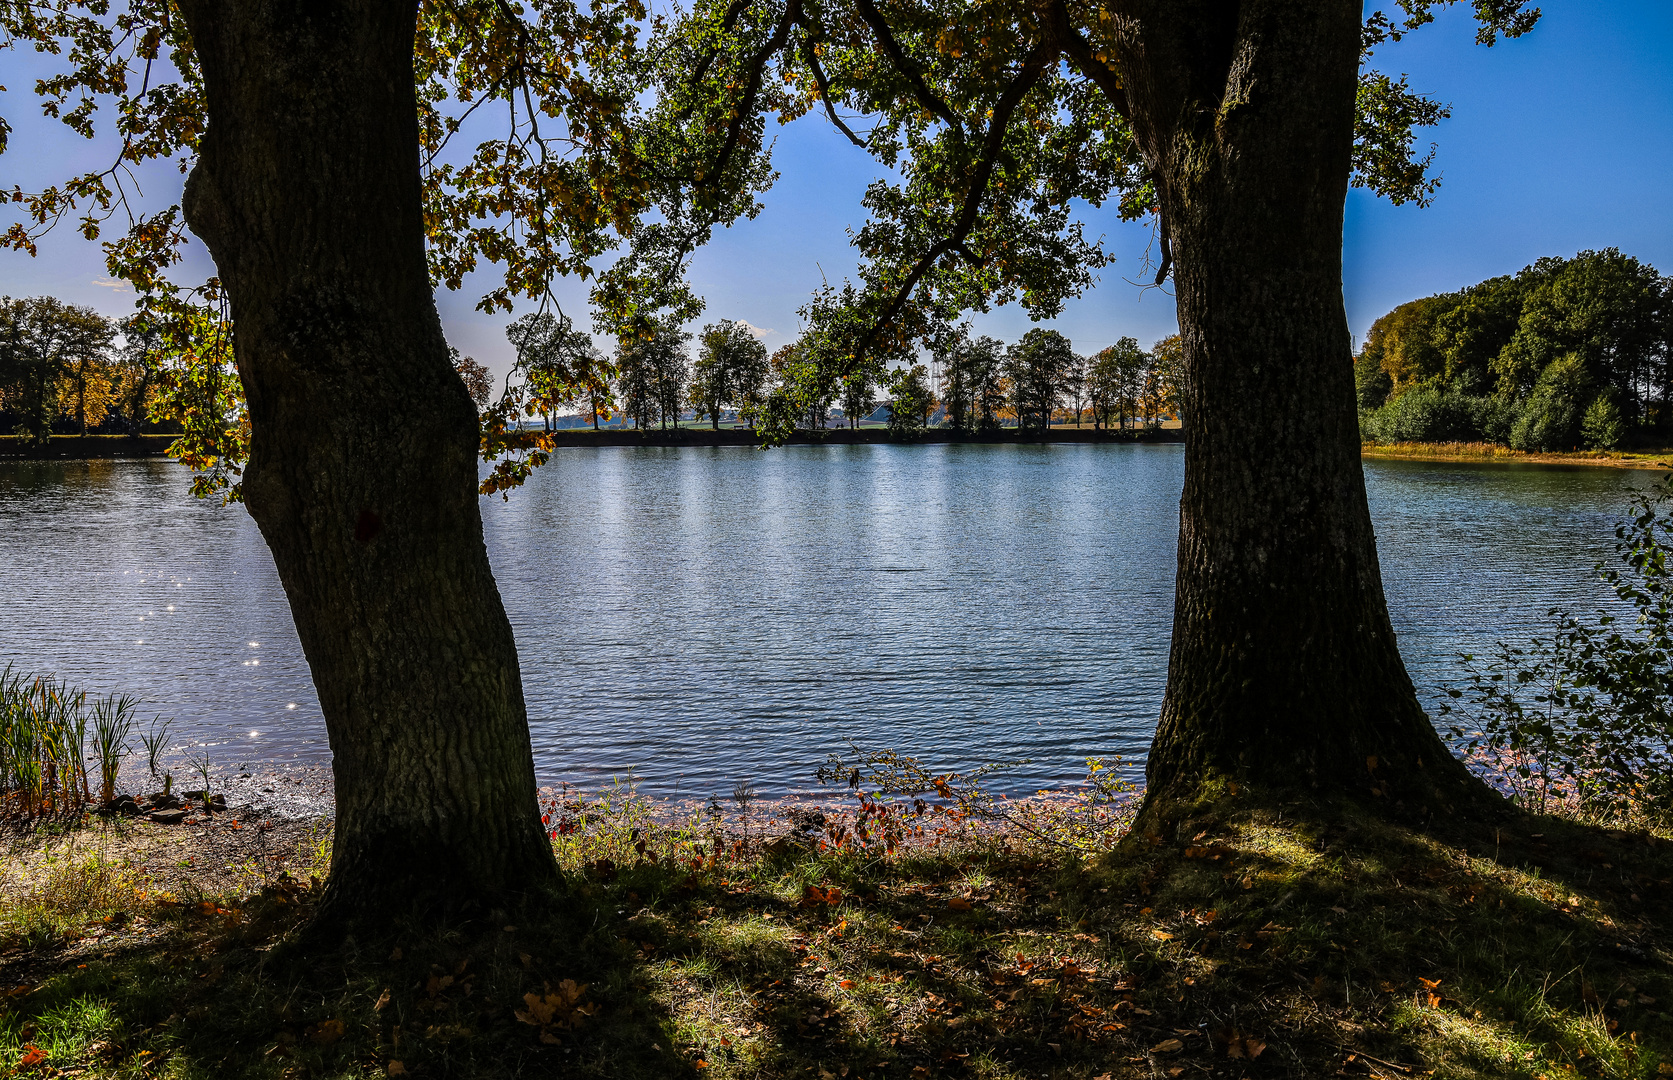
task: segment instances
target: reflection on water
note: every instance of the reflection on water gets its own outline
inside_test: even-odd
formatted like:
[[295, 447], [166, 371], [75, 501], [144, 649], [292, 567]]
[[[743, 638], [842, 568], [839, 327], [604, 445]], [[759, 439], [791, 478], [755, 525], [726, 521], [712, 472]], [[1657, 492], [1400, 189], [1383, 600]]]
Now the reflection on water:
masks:
[[[1077, 776], [1086, 755], [1143, 756], [1165, 679], [1182, 456], [1178, 446], [933, 446], [741, 448], [619, 448], [560, 451], [523, 492], [483, 501], [491, 558], [517, 634], [541, 779], [592, 781], [635, 766], [653, 790], [705, 795], [747, 778], [767, 790], [807, 785], [813, 765], [847, 739], [909, 751], [949, 765], [1032, 758], [1011, 783], [1020, 790]], [[0, 662], [59, 674], [92, 689], [135, 691], [228, 765], [327, 757], [319, 709], [270, 557], [245, 511], [194, 502], [174, 462], [0, 462]], [[1552, 603], [1588, 608], [1604, 596], [1588, 571], [1607, 552], [1627, 490], [1650, 482], [1645, 473], [1369, 461], [1366, 469], [1393, 618], [1415, 681], [1431, 702], [1457, 651], [1537, 629]]]

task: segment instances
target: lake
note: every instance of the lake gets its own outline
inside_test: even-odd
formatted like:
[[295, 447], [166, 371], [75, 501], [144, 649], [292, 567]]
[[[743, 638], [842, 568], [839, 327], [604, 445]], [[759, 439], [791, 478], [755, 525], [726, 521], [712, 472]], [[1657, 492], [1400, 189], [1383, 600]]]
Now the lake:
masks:
[[[768, 794], [810, 787], [813, 767], [848, 741], [915, 754], [947, 767], [1026, 759], [1001, 786], [1019, 792], [1080, 778], [1088, 755], [1142, 761], [1165, 686], [1183, 453], [1178, 445], [947, 445], [560, 449], [524, 490], [482, 501], [491, 560], [517, 636], [540, 780], [593, 784], [632, 769], [652, 793], [709, 796], [746, 779]], [[170, 460], [0, 462], [0, 663], [66, 678], [96, 692], [128, 691], [174, 722], [181, 749], [204, 746], [225, 769], [321, 767], [329, 758], [317, 700], [269, 554], [246, 512], [193, 500], [185, 470]], [[1366, 472], [1391, 612], [1412, 677], [1427, 705], [1457, 673], [1455, 653], [1538, 631], [1553, 604], [1588, 611], [1608, 599], [1590, 568], [1607, 556], [1628, 496], [1655, 475], [1629, 470], [1366, 461]]]

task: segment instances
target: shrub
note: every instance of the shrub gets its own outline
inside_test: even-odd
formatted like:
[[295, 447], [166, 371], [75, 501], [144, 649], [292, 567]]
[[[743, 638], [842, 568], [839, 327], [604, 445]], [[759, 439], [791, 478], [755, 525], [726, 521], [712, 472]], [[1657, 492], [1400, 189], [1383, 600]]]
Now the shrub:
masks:
[[1456, 392], [1435, 387], [1414, 387], [1380, 408], [1361, 414], [1362, 437], [1378, 443], [1468, 441], [1479, 437], [1474, 416], [1474, 399]]
[[1581, 433], [1585, 445], [1592, 450], [1610, 450], [1618, 448], [1625, 435], [1626, 423], [1612, 393], [1605, 393], [1598, 396], [1587, 409], [1581, 421]]
[[1472, 417], [1480, 438], [1484, 441], [1508, 446], [1512, 430], [1522, 411], [1520, 403], [1505, 395], [1491, 395], [1472, 399]]
[[[1550, 636], [1521, 645], [1499, 642], [1486, 663], [1463, 654], [1467, 687], [1445, 689], [1465, 713], [1451, 729], [1472, 755], [1491, 764], [1511, 795], [1535, 810], [1550, 811], [1568, 805], [1587, 815], [1611, 816], [1635, 812], [1664, 817], [1673, 812], [1673, 573], [1668, 565], [1673, 551], [1664, 540], [1673, 530], [1673, 483], [1665, 480], [1652, 491], [1635, 496], [1631, 517], [1616, 528], [1617, 567], [1596, 566], [1599, 576], [1636, 615], [1634, 625], [1622, 630], [1618, 617], [1600, 612], [1587, 622], [1556, 608], [1548, 613], [1555, 620]], [[1455, 713], [1450, 702], [1440, 708], [1443, 716]]]
[[1510, 434], [1510, 445], [1517, 450], [1547, 451], [1572, 449], [1580, 443], [1580, 427], [1585, 402], [1590, 397], [1591, 381], [1580, 357], [1571, 354], [1551, 362], [1542, 373]]

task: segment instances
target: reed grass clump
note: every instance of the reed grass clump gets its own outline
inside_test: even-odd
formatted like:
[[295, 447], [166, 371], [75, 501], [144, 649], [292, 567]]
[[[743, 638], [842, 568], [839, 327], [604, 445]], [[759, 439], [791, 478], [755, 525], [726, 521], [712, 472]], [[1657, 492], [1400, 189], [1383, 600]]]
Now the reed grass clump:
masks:
[[28, 675], [8, 664], [0, 674], [0, 813], [34, 817], [78, 812], [94, 800], [88, 763], [96, 763], [100, 780], [99, 799], [106, 802], [113, 800], [121, 762], [129, 754], [137, 701], [126, 694], [91, 699], [87, 692], [53, 677]]

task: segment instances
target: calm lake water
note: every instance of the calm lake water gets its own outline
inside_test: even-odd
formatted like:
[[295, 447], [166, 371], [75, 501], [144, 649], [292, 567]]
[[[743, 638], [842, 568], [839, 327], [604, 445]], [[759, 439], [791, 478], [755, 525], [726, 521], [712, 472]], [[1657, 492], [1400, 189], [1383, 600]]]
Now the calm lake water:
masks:
[[[483, 501], [491, 558], [518, 640], [540, 779], [591, 784], [632, 769], [652, 792], [707, 796], [747, 779], [768, 793], [810, 787], [813, 767], [847, 742], [898, 749], [948, 766], [1030, 758], [1005, 785], [1020, 791], [1081, 777], [1084, 757], [1118, 755], [1141, 763], [1159, 707], [1168, 651], [1182, 454], [1180, 446], [885, 446], [562, 449], [523, 491]], [[319, 708], [271, 559], [247, 513], [192, 500], [181, 466], [156, 460], [0, 463], [0, 663], [63, 676], [91, 690], [134, 692], [227, 767], [323, 765], [328, 755]], [[1607, 598], [1590, 567], [1610, 553], [1614, 523], [1647, 472], [1367, 461], [1366, 469], [1390, 605], [1408, 665], [1427, 703], [1456, 672], [1455, 653], [1537, 630], [1554, 603], [1589, 611]]]

